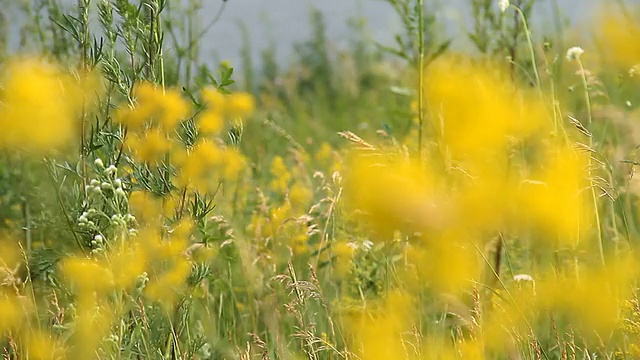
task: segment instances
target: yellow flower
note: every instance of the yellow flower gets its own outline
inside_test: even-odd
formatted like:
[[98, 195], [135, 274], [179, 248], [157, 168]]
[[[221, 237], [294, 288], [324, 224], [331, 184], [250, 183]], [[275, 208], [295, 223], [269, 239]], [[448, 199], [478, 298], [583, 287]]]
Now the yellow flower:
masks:
[[57, 350], [56, 343], [53, 337], [49, 334], [41, 332], [34, 332], [29, 334], [26, 340], [26, 345], [30, 359], [39, 360], [52, 360], [60, 358], [60, 354], [57, 354]]
[[138, 103], [147, 104], [151, 104], [156, 103], [158, 98], [161, 96], [161, 92], [156, 85], [150, 82], [145, 81], [140, 83], [136, 84], [134, 91], [134, 95]]
[[300, 256], [308, 253], [309, 249], [308, 240], [308, 236], [305, 229], [304, 233], [298, 233], [291, 237], [290, 241], [290, 245], [292, 249], [294, 256]]
[[445, 226], [451, 214], [444, 190], [439, 190], [438, 179], [434, 172], [427, 169], [426, 165], [393, 157], [369, 157], [356, 155], [351, 166], [351, 172], [347, 178], [345, 193], [350, 206], [362, 214], [363, 220], [367, 220], [371, 226], [377, 233], [390, 239], [394, 230], [410, 231], [423, 231], [439, 229]]
[[24, 150], [42, 153], [63, 148], [72, 144], [79, 136], [79, 117], [85, 97], [82, 86], [68, 74], [53, 64], [43, 60], [31, 59], [23, 59], [9, 62], [4, 68], [0, 80], [0, 123], [0, 147]]
[[125, 105], [117, 109], [114, 116], [114, 121], [127, 126], [134, 131], [138, 131], [143, 130], [146, 124], [151, 125], [155, 119], [155, 124], [160, 126], [166, 133], [170, 133], [176, 128], [180, 121], [188, 117], [191, 110], [190, 104], [184, 99], [179, 91], [175, 89], [168, 89], [164, 90], [149, 82], [143, 82], [135, 85], [134, 94], [136, 101], [135, 106], [131, 107]]
[[295, 182], [291, 187], [288, 194], [288, 198], [292, 208], [297, 212], [304, 212], [306, 207], [307, 207], [313, 198], [313, 191], [299, 182]]
[[330, 144], [324, 142], [320, 147], [314, 156], [315, 160], [319, 162], [324, 165], [329, 164], [333, 159], [333, 150]]
[[521, 208], [518, 215], [520, 220], [530, 224], [544, 231], [542, 239], [548, 239], [554, 243], [557, 238], [561, 245], [575, 245], [580, 240], [578, 236], [587, 229], [594, 213], [589, 199], [588, 164], [588, 154], [583, 154], [565, 146], [548, 149], [541, 169], [533, 173], [530, 178], [523, 181], [519, 190], [519, 201]]
[[354, 257], [356, 249], [356, 245], [353, 243], [349, 243], [345, 241], [338, 241], [332, 244], [331, 251], [335, 257], [333, 261], [334, 268], [337, 276], [341, 278], [347, 275], [351, 269], [353, 257]]
[[437, 238], [429, 238], [419, 245], [407, 250], [407, 257], [417, 270], [418, 279], [424, 282], [431, 288], [441, 292], [457, 295], [467, 290], [471, 282], [478, 279], [480, 271], [479, 263], [476, 257], [476, 249], [472, 244], [473, 240], [468, 233], [452, 231]]
[[138, 106], [136, 107], [132, 107], [125, 105], [117, 108], [113, 116], [113, 120], [117, 123], [121, 124], [126, 126], [133, 131], [139, 131], [143, 129], [147, 121], [149, 120], [153, 113], [153, 109], [149, 107]]
[[404, 333], [411, 333], [413, 301], [410, 296], [399, 291], [392, 291], [381, 305], [369, 311], [364, 310], [360, 313], [356, 313], [344, 320], [353, 337], [353, 348], [359, 350], [359, 358], [370, 360], [400, 360], [411, 359], [404, 343], [407, 339], [403, 339]]
[[[16, 269], [18, 265], [22, 262], [23, 258], [19, 245], [19, 239], [0, 233], [0, 269], [5, 268], [11, 271], [12, 270]], [[0, 274], [0, 283], [2, 279], [1, 271]]]
[[202, 96], [204, 100], [210, 111], [216, 112], [221, 115], [224, 113], [225, 101], [225, 95], [221, 93], [216, 89], [209, 87], [211, 88], [206, 88], [202, 90]]
[[74, 290], [79, 295], [88, 295], [91, 293], [103, 293], [113, 289], [114, 281], [113, 275], [110, 270], [103, 266], [95, 260], [75, 257], [70, 257], [63, 260], [60, 266], [62, 274], [66, 281]]
[[542, 127], [545, 111], [536, 94], [521, 91], [514, 87], [512, 81], [508, 80], [498, 71], [484, 65], [474, 64], [464, 60], [455, 61], [447, 57], [441, 57], [427, 68], [425, 82], [425, 103], [433, 121], [435, 129], [445, 148], [450, 152], [454, 159], [486, 157], [488, 152], [502, 151], [512, 137], [521, 138], [526, 137]]
[[138, 278], [146, 269], [147, 256], [144, 250], [139, 246], [128, 246], [117, 252], [110, 253], [108, 259], [108, 265], [112, 273], [115, 287], [119, 289], [129, 290], [135, 285]]
[[184, 258], [178, 258], [173, 266], [167, 271], [158, 275], [156, 278], [152, 278], [146, 288], [144, 294], [149, 300], [157, 302], [168, 311], [172, 309], [180, 298], [182, 292], [186, 286], [186, 282], [191, 270], [191, 264]]
[[198, 117], [198, 127], [200, 131], [204, 134], [219, 134], [222, 129], [224, 125], [224, 121], [222, 117], [219, 113], [212, 111], [206, 111]]
[[223, 178], [228, 181], [236, 181], [241, 171], [245, 168], [246, 164], [246, 159], [238, 150], [234, 149], [228, 149], [224, 152], [223, 163]]
[[160, 107], [160, 115], [159, 120], [164, 130], [168, 132], [173, 131], [176, 127], [183, 119], [187, 118], [191, 109], [189, 104], [176, 89], [167, 89], [161, 98]]
[[585, 270], [580, 279], [564, 276], [558, 278], [556, 273], [539, 282], [537, 286], [538, 294], [536, 299], [540, 310], [559, 312], [569, 318], [571, 324], [586, 337], [598, 341], [604, 336], [608, 335], [620, 325], [620, 310], [624, 300], [632, 298], [635, 284], [640, 269], [637, 260], [630, 256], [621, 255], [621, 257], [610, 258], [606, 267], [594, 266]]
[[151, 223], [156, 223], [159, 219], [161, 213], [160, 208], [160, 199], [155, 198], [153, 195], [145, 191], [135, 191], [131, 193], [129, 200], [129, 207], [132, 214], [136, 216], [138, 222], [142, 224]]
[[600, 28], [596, 38], [602, 48], [602, 53], [606, 60], [622, 67], [626, 70], [630, 69], [637, 65], [640, 65], [640, 25], [637, 20], [637, 16], [640, 11], [640, 7], [630, 7], [628, 14], [614, 13], [611, 8], [598, 13], [602, 16], [599, 20]]
[[112, 325], [115, 321], [114, 312], [104, 306], [100, 306], [94, 301], [80, 301], [77, 305], [77, 313], [74, 319], [73, 335], [70, 340], [72, 345], [68, 350], [69, 353], [67, 357], [71, 359], [88, 359], [95, 358], [96, 351], [100, 346], [104, 338], [108, 335]]
[[171, 146], [170, 141], [164, 133], [157, 129], [152, 129], [143, 136], [139, 136], [135, 134], [130, 135], [125, 142], [137, 161], [151, 163], [162, 161], [165, 154], [170, 150]]
[[272, 160], [270, 168], [270, 172], [273, 177], [270, 185], [273, 191], [283, 194], [287, 191], [291, 177], [291, 175], [281, 156], [275, 156]]
[[243, 92], [239, 92], [228, 95], [225, 107], [225, 114], [229, 117], [233, 119], [240, 117], [245, 117], [249, 116], [254, 112], [255, 106], [254, 100], [252, 95], [248, 93]]
[[25, 304], [22, 302], [14, 295], [0, 293], [0, 335], [8, 331], [18, 328], [24, 320], [26, 313]]
[[224, 164], [224, 154], [218, 145], [212, 142], [203, 140], [197, 143], [190, 152], [184, 151], [176, 153], [174, 157], [174, 161], [179, 170], [177, 177], [177, 183], [182, 187], [190, 186], [202, 193], [213, 190], [212, 185], [217, 183], [214, 175], [220, 166]]

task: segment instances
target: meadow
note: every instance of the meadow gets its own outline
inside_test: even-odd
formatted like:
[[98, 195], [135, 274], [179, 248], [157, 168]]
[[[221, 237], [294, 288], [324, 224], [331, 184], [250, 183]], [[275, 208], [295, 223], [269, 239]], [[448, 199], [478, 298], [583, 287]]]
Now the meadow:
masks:
[[[311, 37], [296, 46], [290, 63], [280, 64], [272, 49], [266, 47], [256, 67], [247, 42], [241, 64], [206, 62], [201, 51], [206, 24], [197, 21], [201, 0], [80, 0], [64, 6], [59, 0], [0, 1], [0, 150], [0, 352], [3, 359], [310, 359], [314, 360], [539, 359], [640, 359], [640, 253], [640, 184], [635, 172], [640, 163], [640, 7], [632, 1], [608, 1], [581, 25], [548, 18], [557, 27], [532, 26], [532, 17], [545, 0], [468, 0], [471, 16], [464, 52], [454, 48], [429, 0], [385, 0], [404, 25], [392, 47], [372, 42], [362, 21], [352, 20], [349, 47], [333, 47], [320, 12], [310, 13]], [[9, 51], [10, 34], [19, 40], [17, 48]]]

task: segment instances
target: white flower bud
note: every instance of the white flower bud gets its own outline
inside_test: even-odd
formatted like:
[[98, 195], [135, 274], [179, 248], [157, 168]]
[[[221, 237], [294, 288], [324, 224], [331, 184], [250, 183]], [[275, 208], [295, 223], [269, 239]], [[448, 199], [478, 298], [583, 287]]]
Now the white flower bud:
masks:
[[102, 194], [102, 191], [100, 187], [98, 186], [96, 186], [92, 188], [92, 192], [95, 194], [99, 195]]
[[100, 158], [96, 158], [98, 159], [95, 159], [94, 163], [97, 167], [102, 168], [104, 168], [104, 166], [103, 162]]
[[117, 177], [114, 181], [114, 185], [117, 189], [118, 188], [122, 187], [122, 180], [118, 178]]
[[501, 13], [503, 13], [507, 10], [510, 5], [510, 4], [509, 0], [498, 0], [498, 6]]
[[571, 47], [571, 48], [567, 50], [566, 57], [568, 61], [577, 61], [581, 58], [580, 57], [584, 52], [584, 50], [580, 47]]
[[117, 172], [117, 168], [113, 165], [111, 165], [105, 169], [104, 174], [109, 175], [115, 175]]
[[101, 188], [104, 190], [112, 190], [113, 188], [114, 187], [110, 184], [106, 182], [104, 182], [101, 184]]
[[124, 191], [121, 187], [120, 187], [115, 190], [115, 193], [117, 196], [126, 197], [126, 195]]

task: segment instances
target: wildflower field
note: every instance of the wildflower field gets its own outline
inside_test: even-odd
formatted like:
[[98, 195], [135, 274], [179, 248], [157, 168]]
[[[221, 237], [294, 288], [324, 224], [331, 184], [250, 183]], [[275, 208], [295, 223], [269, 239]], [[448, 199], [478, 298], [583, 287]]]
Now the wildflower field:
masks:
[[313, 30], [308, 40], [296, 46], [290, 64], [279, 63], [272, 46], [262, 51], [260, 66], [254, 65], [250, 45], [244, 44], [241, 64], [212, 64], [201, 52], [207, 28], [215, 26], [228, 1], [220, 1], [220, 12], [200, 21], [203, 0], [0, 0], [0, 356], [4, 359], [310, 359], [314, 360], [487, 359], [640, 359], [640, 183], [635, 173], [640, 161], [640, 7], [636, 1], [602, 1], [592, 18], [569, 22], [559, 13], [548, 19], [532, 19], [550, 0], [468, 0], [466, 29], [454, 37], [444, 32], [432, 0], [385, 0], [404, 26], [392, 47], [375, 43], [359, 19], [350, 23], [349, 45], [340, 49], [327, 37], [323, 15], [313, 11], [307, 20]]

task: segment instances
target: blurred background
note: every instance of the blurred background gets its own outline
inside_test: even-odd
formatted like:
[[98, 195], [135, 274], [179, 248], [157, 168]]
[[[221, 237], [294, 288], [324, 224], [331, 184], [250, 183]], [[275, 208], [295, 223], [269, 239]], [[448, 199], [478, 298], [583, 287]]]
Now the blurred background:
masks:
[[[389, 2], [381, 0], [229, 0], [225, 2], [221, 0], [204, 0], [200, 12], [200, 19], [204, 25], [213, 20], [222, 7], [218, 23], [207, 32], [204, 53], [234, 62], [238, 61], [243, 41], [243, 30], [249, 37], [253, 56], [258, 60], [261, 49], [271, 46], [277, 47], [277, 56], [279, 61], [290, 60], [294, 44], [302, 42], [310, 37], [312, 32], [310, 17], [313, 11], [319, 12], [324, 19], [327, 37], [334, 46], [345, 48], [353, 37], [354, 25], [362, 26], [369, 37], [377, 42], [389, 46], [393, 45], [395, 35], [402, 32], [402, 21], [394, 11]], [[536, 4], [532, 21], [535, 26], [544, 26], [546, 30], [556, 31], [558, 26], [574, 25], [588, 18], [597, 5], [604, 4], [603, 0], [541, 0]], [[470, 0], [431, 0], [425, 2], [429, 12], [436, 16], [438, 31], [444, 36], [454, 37], [453, 47], [462, 51], [470, 45], [463, 35], [469, 31], [471, 15]]]
[[[204, 63], [216, 64], [221, 61], [228, 61], [235, 66], [242, 62], [243, 53], [248, 51], [258, 67], [265, 49], [272, 51], [278, 63], [289, 63], [295, 51], [295, 44], [300, 44], [313, 36], [313, 13], [321, 17], [326, 37], [334, 48], [346, 48], [355, 37], [365, 36], [378, 43], [388, 46], [393, 46], [395, 35], [403, 31], [402, 21], [389, 2], [383, 0], [168, 0], [168, 6], [175, 15], [174, 21], [190, 22], [195, 34], [202, 37], [199, 56]], [[562, 28], [582, 22], [587, 22], [592, 11], [600, 5], [617, 0], [541, 0], [536, 3], [531, 20], [534, 28], [544, 29], [544, 33], [559, 32]], [[425, 0], [426, 11], [436, 18], [435, 30], [443, 37], [453, 38], [452, 47], [457, 50], [468, 50], [470, 43], [465, 35], [470, 29], [472, 0]], [[26, 6], [27, 0], [0, 0], [3, 10], [0, 16], [0, 23], [8, 32], [8, 46], [11, 51], [21, 48], [20, 44], [25, 35], [19, 33], [27, 18], [23, 15], [13, 16]], [[40, 8], [50, 7], [52, 3], [57, 3], [60, 9], [72, 9], [77, 0], [43, 0], [30, 2], [31, 11], [35, 12]], [[93, 19], [93, 25], [97, 28], [97, 20]], [[490, 0], [482, 0], [478, 2], [497, 2]], [[94, 6], [99, 2], [91, 1]]]

